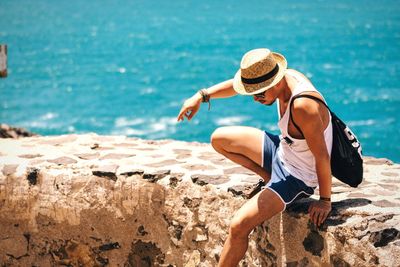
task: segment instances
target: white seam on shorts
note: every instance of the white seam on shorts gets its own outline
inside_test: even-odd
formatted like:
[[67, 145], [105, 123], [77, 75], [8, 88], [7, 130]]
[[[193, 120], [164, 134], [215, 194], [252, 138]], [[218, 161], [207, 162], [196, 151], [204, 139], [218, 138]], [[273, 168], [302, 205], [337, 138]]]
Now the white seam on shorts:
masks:
[[285, 201], [283, 199], [275, 190], [270, 187], [266, 187], [265, 189], [268, 189], [273, 192], [280, 198], [284, 205], [284, 207], [282, 211], [285, 211], [286, 209], [286, 205], [287, 205]]
[[293, 202], [300, 194], [304, 193], [309, 196], [313, 195], [311, 194], [309, 194], [304, 191], [299, 192], [290, 202], [289, 202], [285, 204], [289, 204]]
[[266, 135], [264, 131], [263, 130], [262, 144], [261, 159], [261, 167], [264, 168], [264, 151], [265, 139], [265, 135]]

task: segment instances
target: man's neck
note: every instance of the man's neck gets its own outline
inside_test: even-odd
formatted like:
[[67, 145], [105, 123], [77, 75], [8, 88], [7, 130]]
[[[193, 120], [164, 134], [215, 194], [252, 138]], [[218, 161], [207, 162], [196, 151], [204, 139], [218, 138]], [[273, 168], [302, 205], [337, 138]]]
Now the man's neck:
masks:
[[280, 92], [278, 96], [279, 102], [282, 104], [287, 104], [290, 99], [291, 95], [292, 97], [292, 92], [290, 88], [287, 79], [287, 77], [286, 74], [280, 83], [279, 82], [278, 89]]

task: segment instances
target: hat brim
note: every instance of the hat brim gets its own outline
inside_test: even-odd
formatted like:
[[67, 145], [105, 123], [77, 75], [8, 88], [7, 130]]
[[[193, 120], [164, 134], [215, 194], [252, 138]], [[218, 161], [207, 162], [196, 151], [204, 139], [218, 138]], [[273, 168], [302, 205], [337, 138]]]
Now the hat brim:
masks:
[[233, 81], [233, 89], [238, 93], [242, 95], [252, 95], [260, 93], [265, 91], [271, 88], [277, 84], [283, 77], [287, 68], [287, 62], [284, 56], [278, 53], [272, 52], [273, 55], [276, 61], [279, 66], [279, 70], [277, 74], [271, 79], [263, 83], [265, 85], [264, 86], [254, 91], [250, 92], [246, 91], [245, 85], [242, 83], [241, 74], [241, 70], [239, 69], [237, 73], [235, 75]]

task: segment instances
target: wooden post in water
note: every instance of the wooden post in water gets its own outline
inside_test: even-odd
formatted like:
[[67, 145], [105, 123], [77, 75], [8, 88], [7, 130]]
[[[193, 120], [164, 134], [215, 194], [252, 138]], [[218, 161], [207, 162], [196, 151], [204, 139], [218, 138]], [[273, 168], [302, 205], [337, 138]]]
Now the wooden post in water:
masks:
[[0, 78], [4, 78], [7, 77], [7, 45], [3, 44], [0, 44]]

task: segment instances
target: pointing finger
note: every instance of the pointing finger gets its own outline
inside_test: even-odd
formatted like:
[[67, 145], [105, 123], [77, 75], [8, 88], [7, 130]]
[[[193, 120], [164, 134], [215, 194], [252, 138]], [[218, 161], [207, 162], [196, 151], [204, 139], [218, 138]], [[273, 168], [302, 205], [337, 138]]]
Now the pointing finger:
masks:
[[187, 117], [187, 113], [190, 112], [190, 108], [189, 110], [188, 108], [184, 106], [180, 111], [179, 115], [179, 119], [183, 121], [185, 116], [186, 117]]
[[183, 120], [183, 118], [182, 117], [185, 109], [183, 108], [182, 108], [179, 113], [178, 116], [178, 121]]

